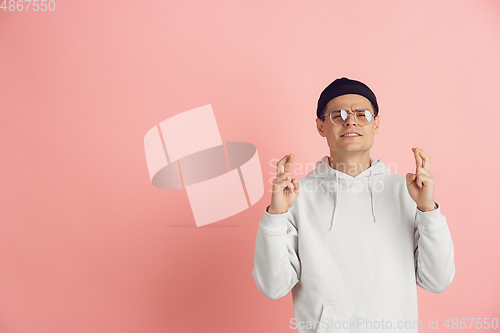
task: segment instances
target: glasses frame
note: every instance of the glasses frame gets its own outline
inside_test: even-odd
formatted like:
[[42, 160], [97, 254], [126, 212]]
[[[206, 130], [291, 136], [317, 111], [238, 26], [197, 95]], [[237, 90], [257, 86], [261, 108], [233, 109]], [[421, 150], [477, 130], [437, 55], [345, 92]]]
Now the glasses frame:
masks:
[[[359, 109], [352, 111], [347, 110], [343, 109], [334, 109], [329, 113], [322, 116], [324, 119], [327, 115], [329, 117], [332, 123], [332, 124], [340, 126], [344, 125], [348, 118], [349, 118], [349, 114], [353, 114], [355, 120], [358, 125], [363, 126], [367, 126], [371, 124], [374, 120], [376, 116], [371, 110], [367, 109]], [[364, 125], [360, 124], [357, 119], [357, 113], [362, 111], [367, 111], [371, 113], [372, 114], [372, 118], [368, 124]], [[342, 110], [346, 112], [348, 115], [346, 119], [344, 120], [342, 124], [336, 124], [331, 117], [331, 114], [336, 111], [342, 111]]]

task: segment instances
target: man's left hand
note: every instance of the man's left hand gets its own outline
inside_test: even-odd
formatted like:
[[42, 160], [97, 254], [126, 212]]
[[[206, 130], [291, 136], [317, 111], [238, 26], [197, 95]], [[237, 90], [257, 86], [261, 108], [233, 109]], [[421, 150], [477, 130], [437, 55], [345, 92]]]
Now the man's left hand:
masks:
[[430, 157], [422, 150], [418, 148], [412, 148], [416, 163], [416, 174], [408, 173], [406, 175], [406, 180], [408, 191], [411, 197], [417, 205], [418, 209], [424, 212], [434, 210], [435, 206], [434, 197], [434, 177], [430, 172]]

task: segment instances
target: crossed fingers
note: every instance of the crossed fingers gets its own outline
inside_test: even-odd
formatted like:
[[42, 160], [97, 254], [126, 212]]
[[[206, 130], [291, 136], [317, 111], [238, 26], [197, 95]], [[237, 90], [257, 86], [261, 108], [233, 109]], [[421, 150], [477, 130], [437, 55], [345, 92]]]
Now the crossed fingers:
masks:
[[418, 168], [419, 167], [423, 167], [426, 171], [430, 171], [430, 157], [422, 150], [418, 148], [414, 148], [411, 150], [413, 150], [415, 157], [417, 170]]
[[277, 176], [279, 176], [283, 174], [285, 172], [289, 172], [292, 167], [293, 161], [295, 158], [295, 156], [291, 154], [287, 155], [285, 155], [277, 164]]
[[418, 148], [412, 148], [414, 153], [416, 162], [416, 173], [415, 171], [416, 179], [416, 183], [419, 188], [423, 188], [424, 183], [430, 184], [428, 182], [433, 182], [433, 176], [430, 172], [430, 157], [422, 150]]

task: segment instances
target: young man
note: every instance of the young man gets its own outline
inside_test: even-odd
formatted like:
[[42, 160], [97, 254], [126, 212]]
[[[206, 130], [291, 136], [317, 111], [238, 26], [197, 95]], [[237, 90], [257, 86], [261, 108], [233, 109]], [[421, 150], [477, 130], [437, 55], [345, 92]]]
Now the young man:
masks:
[[418, 323], [417, 285], [432, 292], [439, 293], [449, 286], [455, 275], [453, 244], [446, 220], [434, 198], [434, 178], [430, 171], [430, 157], [420, 149], [412, 148], [416, 163], [416, 172], [404, 176], [392, 173], [383, 161], [370, 157], [370, 151], [379, 128], [378, 104], [374, 93], [363, 83], [345, 78], [334, 80], [321, 94], [318, 103], [316, 123], [319, 134], [327, 139], [331, 154], [316, 162], [316, 168], [303, 179], [290, 178], [295, 155], [284, 156], [277, 164], [277, 175], [274, 181], [271, 204], [267, 206], [257, 232], [254, 260], [253, 277], [260, 292], [270, 299], [282, 298], [291, 290], [295, 317], [290, 320], [289, 327], [300, 332], [418, 332], [418, 328], [424, 328], [423, 322]]

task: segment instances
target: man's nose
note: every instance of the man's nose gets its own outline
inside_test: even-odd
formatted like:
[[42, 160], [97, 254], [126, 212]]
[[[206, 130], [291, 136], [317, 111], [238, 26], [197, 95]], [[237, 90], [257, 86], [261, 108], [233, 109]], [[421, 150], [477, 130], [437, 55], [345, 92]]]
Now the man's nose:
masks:
[[358, 125], [355, 119], [355, 115], [353, 113], [349, 113], [347, 119], [345, 121], [344, 125], [356, 125], [356, 126]]

